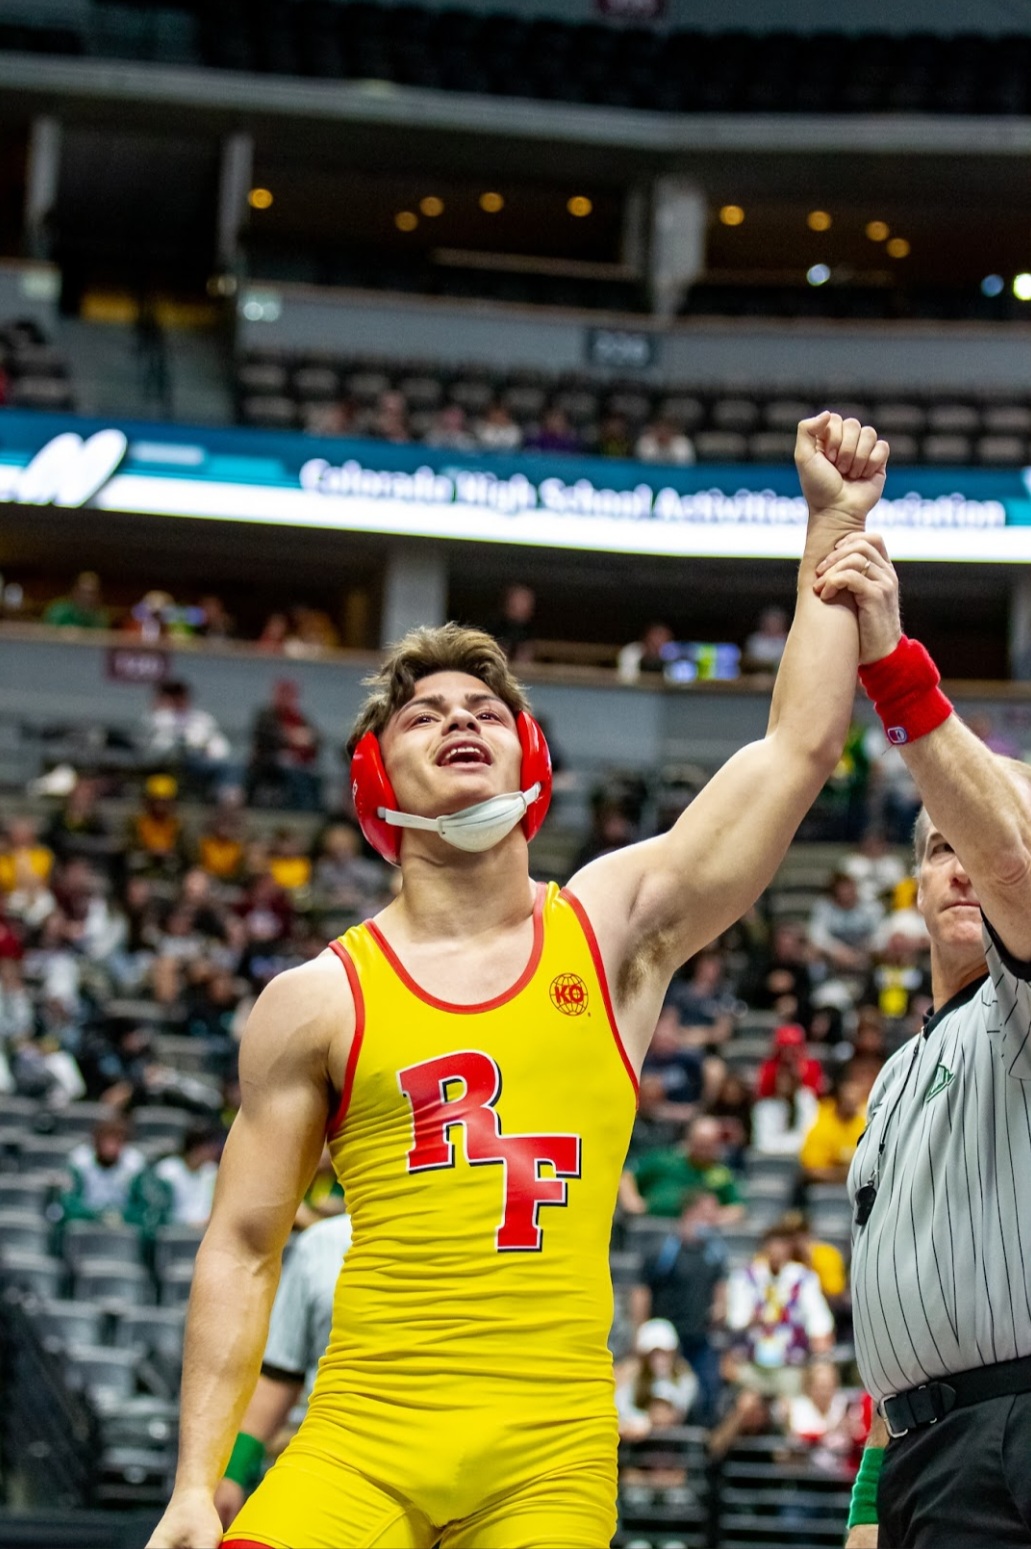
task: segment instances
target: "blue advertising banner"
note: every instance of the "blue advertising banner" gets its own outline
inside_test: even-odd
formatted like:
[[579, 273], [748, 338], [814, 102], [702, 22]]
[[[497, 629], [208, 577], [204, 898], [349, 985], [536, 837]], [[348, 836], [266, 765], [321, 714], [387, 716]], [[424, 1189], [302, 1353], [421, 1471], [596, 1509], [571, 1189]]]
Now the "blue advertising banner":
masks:
[[[666, 556], [798, 558], [806, 512], [793, 466], [701, 464], [686, 469], [622, 460], [527, 453], [482, 455], [373, 441], [336, 440], [291, 433], [102, 421], [0, 409], [0, 500], [16, 503], [340, 530]], [[893, 558], [937, 561], [1022, 562], [1031, 560], [1031, 469], [889, 467], [886, 495], [872, 514], [870, 526], [887, 534]]]

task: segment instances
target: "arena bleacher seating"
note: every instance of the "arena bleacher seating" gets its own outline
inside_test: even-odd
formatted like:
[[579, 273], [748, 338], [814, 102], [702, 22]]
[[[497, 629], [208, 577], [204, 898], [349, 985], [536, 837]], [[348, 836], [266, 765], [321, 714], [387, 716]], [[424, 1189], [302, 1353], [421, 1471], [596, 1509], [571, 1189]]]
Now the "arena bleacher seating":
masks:
[[996, 36], [823, 32], [814, 33], [674, 30], [563, 21], [498, 11], [474, 12], [458, 8], [303, 0], [287, 5], [270, 0], [180, 0], [174, 4], [96, 2], [77, 6], [62, 21], [41, 8], [37, 19], [0, 24], [0, 49], [206, 65], [214, 68], [320, 79], [382, 80], [424, 88], [673, 113], [1022, 114], [1031, 99], [1031, 50], [1026, 34]]
[[699, 462], [784, 462], [792, 456], [798, 419], [831, 401], [840, 412], [874, 422], [890, 438], [894, 463], [980, 464], [988, 466], [1024, 466], [1031, 456], [1031, 402], [1013, 397], [915, 397], [846, 401], [834, 390], [711, 392], [635, 381], [603, 382], [586, 375], [549, 376], [546, 372], [489, 373], [481, 370], [450, 371], [426, 362], [339, 361], [323, 357], [252, 355], [240, 358], [236, 367], [236, 400], [241, 423], [268, 429], [310, 429], [314, 413], [344, 399], [356, 408], [353, 434], [376, 434], [372, 411], [383, 392], [399, 393], [407, 404], [409, 430], [418, 441], [433, 427], [435, 413], [447, 404], [458, 404], [473, 421], [495, 400], [504, 405], [526, 436], [532, 434], [546, 408], [557, 407], [565, 412], [586, 452], [596, 448], [600, 423], [613, 414], [625, 421], [631, 439], [656, 418], [667, 419], [690, 437]]

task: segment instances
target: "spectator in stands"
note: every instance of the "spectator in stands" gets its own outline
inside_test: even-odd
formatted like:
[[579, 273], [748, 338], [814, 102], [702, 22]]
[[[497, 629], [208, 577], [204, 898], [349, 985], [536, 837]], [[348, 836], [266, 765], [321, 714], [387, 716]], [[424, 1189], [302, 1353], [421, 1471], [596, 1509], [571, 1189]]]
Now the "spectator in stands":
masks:
[[591, 827], [575, 857], [572, 869], [577, 871], [594, 859], [622, 848], [638, 837], [637, 826], [632, 816], [620, 800], [604, 797], [592, 802]]
[[467, 425], [465, 410], [458, 403], [447, 403], [435, 412], [431, 423], [423, 438], [424, 443], [428, 446], [457, 451], [473, 451], [476, 447], [476, 438]]
[[135, 873], [157, 878], [175, 879], [182, 873], [186, 860], [186, 839], [181, 818], [176, 808], [179, 783], [169, 774], [153, 774], [146, 780], [141, 808], [131, 817], [126, 864]]
[[197, 626], [197, 634], [209, 641], [222, 641], [234, 638], [236, 634], [236, 621], [229, 612], [222, 598], [216, 594], [206, 594], [200, 598], [198, 605], [202, 616]]
[[141, 725], [141, 750], [149, 768], [173, 772], [197, 784], [205, 796], [222, 789], [239, 787], [239, 774], [232, 762], [230, 744], [211, 713], [194, 706], [191, 687], [182, 680], [166, 680], [155, 687], [151, 706]]
[[499, 401], [494, 401], [474, 427], [476, 440], [480, 448], [485, 451], [508, 452], [519, 450], [523, 441], [523, 432], [505, 405]]
[[245, 855], [245, 829], [243, 815], [235, 801], [223, 800], [208, 816], [197, 838], [196, 862], [207, 875], [221, 882], [234, 882], [239, 880], [242, 874]]
[[834, 1316], [839, 1338], [845, 1325], [851, 1323], [851, 1304], [848, 1286], [848, 1270], [844, 1256], [838, 1247], [815, 1236], [804, 1210], [792, 1209], [785, 1212], [777, 1224], [791, 1239], [793, 1259], [814, 1271], [819, 1281], [821, 1290]]
[[814, 1272], [792, 1259], [792, 1240], [778, 1225], [764, 1232], [760, 1249], [747, 1267], [732, 1271], [728, 1283], [726, 1324], [732, 1340], [726, 1363], [726, 1376], [739, 1388], [734, 1406], [709, 1435], [710, 1454], [722, 1457], [740, 1433], [754, 1423], [757, 1411], [756, 1398], [767, 1401], [792, 1397], [802, 1391], [804, 1369], [811, 1356], [831, 1350], [835, 1324]]
[[929, 1002], [931, 994], [929, 951], [925, 928], [920, 917], [911, 925], [895, 916], [889, 916], [883, 926], [889, 932], [877, 945], [868, 977], [862, 991], [862, 998], [865, 1003], [874, 1005], [891, 1025], [893, 1032], [900, 1032], [915, 1003]]
[[669, 988], [669, 998], [676, 1007], [680, 1015], [683, 1041], [689, 1046], [702, 1048], [714, 1056], [732, 1035], [735, 1021], [746, 1008], [727, 984], [725, 959], [720, 950], [711, 947], [695, 955], [675, 976]]
[[818, 1097], [822, 1091], [824, 1083], [823, 1068], [820, 1061], [808, 1055], [804, 1028], [794, 1023], [777, 1026], [772, 1035], [770, 1056], [759, 1066], [755, 1091], [759, 1099], [775, 1095], [777, 1072], [786, 1066], [797, 1074], [800, 1084], [808, 1088]]
[[673, 631], [666, 623], [654, 622], [646, 627], [640, 639], [622, 647], [617, 658], [617, 674], [621, 682], [635, 682], [644, 674], [661, 674], [665, 671], [666, 659], [664, 653], [673, 641]]
[[359, 434], [357, 405], [349, 397], [330, 402], [308, 402], [300, 405], [304, 429], [307, 434], [314, 436], [345, 437]]
[[705, 1112], [720, 1123], [727, 1164], [737, 1173], [744, 1169], [752, 1143], [754, 1099], [748, 1084], [742, 1075], [736, 1071], [726, 1069], [721, 1061], [710, 1059], [706, 1063], [707, 1080], [719, 1071], [714, 1088], [705, 1105]]
[[296, 648], [300, 643], [287, 613], [282, 611], [275, 611], [268, 616], [256, 643], [256, 649], [271, 654], [281, 654], [293, 655], [298, 654]]
[[864, 752], [868, 763], [870, 820], [883, 831], [888, 843], [907, 846], [911, 843], [913, 828], [921, 803], [916, 787], [899, 750], [889, 742], [880, 724], [867, 729], [864, 736]]
[[845, 1470], [863, 1435], [861, 1406], [858, 1399], [842, 1390], [839, 1370], [831, 1360], [812, 1361], [804, 1372], [802, 1393], [779, 1401], [778, 1416], [786, 1435], [810, 1449], [810, 1461], [817, 1469], [838, 1475]]
[[510, 661], [514, 663], [523, 663], [534, 660], [534, 637], [533, 624], [536, 607], [536, 597], [533, 589], [524, 583], [516, 582], [506, 586], [501, 596], [499, 612], [487, 626], [487, 631], [495, 638]]
[[722, 1160], [724, 1147], [719, 1122], [704, 1115], [692, 1120], [685, 1140], [676, 1147], [648, 1153], [632, 1162], [622, 1175], [619, 1201], [627, 1213], [678, 1218], [688, 1195], [699, 1189], [715, 1194], [719, 1202], [719, 1226], [726, 1228], [743, 1219], [745, 1208], [739, 1186], [732, 1171]]
[[676, 1005], [668, 1001], [661, 1009], [654, 1033], [641, 1072], [656, 1077], [663, 1082], [667, 1118], [683, 1125], [694, 1117], [704, 1093], [704, 1075], [702, 1058], [698, 1052], [686, 1046]]
[[639, 436], [634, 450], [637, 458], [644, 463], [686, 466], [694, 463], [696, 459], [694, 446], [685, 433], [669, 418], [659, 418], [645, 428]]
[[185, 1005], [185, 1030], [190, 1036], [203, 1041], [213, 1056], [212, 1068], [231, 1070], [235, 1064], [235, 1054], [240, 1032], [239, 1008], [246, 989], [246, 982], [236, 977], [229, 966], [214, 964], [204, 958], [190, 966], [186, 976]]
[[383, 905], [388, 893], [389, 876], [383, 863], [363, 856], [360, 832], [351, 822], [336, 822], [326, 829], [321, 838], [314, 874], [314, 887], [322, 902], [350, 911], [365, 919]]
[[821, 1101], [816, 1118], [804, 1141], [800, 1155], [803, 1184], [817, 1183], [844, 1184], [859, 1140], [865, 1127], [865, 1102], [862, 1088], [848, 1066], [836, 1074], [829, 1096]]
[[652, 1317], [637, 1329], [634, 1357], [620, 1371], [616, 1389], [616, 1406], [621, 1438], [641, 1439], [655, 1430], [683, 1424], [698, 1395], [698, 1379], [681, 1352], [677, 1332], [672, 1323], [665, 1319]]
[[101, 586], [99, 577], [94, 571], [83, 571], [76, 578], [68, 595], [54, 600], [47, 605], [42, 616], [43, 622], [55, 627], [71, 627], [83, 629], [107, 629], [110, 624], [110, 612], [103, 604], [101, 598]]
[[61, 1201], [64, 1220], [123, 1220], [133, 1182], [146, 1165], [142, 1151], [129, 1143], [129, 1124], [120, 1114], [112, 1113], [111, 1117], [102, 1119], [94, 1126], [91, 1140], [82, 1142], [69, 1153], [68, 1164], [71, 1182]]
[[220, 1127], [210, 1124], [196, 1124], [186, 1130], [178, 1154], [165, 1157], [139, 1173], [134, 1179], [125, 1210], [125, 1218], [143, 1229], [151, 1237], [157, 1229], [166, 1225], [206, 1226], [210, 1215], [219, 1162], [225, 1137]]
[[626, 418], [619, 413], [609, 413], [602, 421], [599, 427], [596, 449], [598, 455], [609, 458], [631, 458], [634, 450]]
[[58, 906], [54, 893], [40, 877], [26, 868], [14, 887], [5, 897], [6, 910], [10, 919], [22, 928], [30, 939], [49, 916]]
[[777, 606], [769, 606], [761, 612], [755, 630], [746, 637], [741, 658], [741, 673], [775, 673], [780, 663], [786, 643], [789, 625], [788, 615], [784, 609]]
[[296, 828], [282, 827], [276, 829], [271, 841], [268, 854], [268, 869], [276, 883], [288, 893], [295, 894], [308, 888], [311, 882], [313, 870], [312, 861], [307, 849], [307, 841], [304, 832]]
[[260, 710], [254, 724], [251, 756], [247, 779], [248, 799], [252, 805], [281, 805], [298, 810], [317, 811], [321, 804], [321, 784], [318, 767], [321, 738], [317, 729], [300, 707], [300, 685], [294, 679], [280, 679], [274, 684], [271, 702]]
[[7, 822], [3, 840], [0, 844], [0, 893], [11, 895], [16, 888], [37, 883], [48, 883], [53, 872], [54, 852], [40, 840], [38, 823], [32, 817], [13, 817]]
[[728, 1255], [719, 1228], [720, 1202], [715, 1195], [701, 1189], [689, 1192], [676, 1226], [643, 1262], [639, 1283], [631, 1290], [630, 1311], [635, 1326], [642, 1326], [650, 1317], [668, 1320], [676, 1330], [682, 1352], [699, 1381], [698, 1399], [689, 1417], [698, 1424], [709, 1425], [715, 1420], [722, 1383], [718, 1353], [712, 1336], [725, 1320]]
[[408, 416], [408, 405], [402, 393], [392, 390], [381, 393], [368, 427], [368, 433], [376, 438], [397, 444], [404, 444], [412, 441], [412, 436]]
[[863, 836], [857, 848], [842, 858], [838, 869], [854, 879], [860, 902], [885, 904], [896, 887], [907, 878], [907, 868], [899, 854], [890, 848], [882, 830], [871, 826]]
[[7, 1050], [31, 1037], [35, 1030], [35, 1012], [32, 998], [25, 984], [22, 960], [15, 957], [0, 957], [0, 1050]]
[[145, 594], [138, 603], [133, 606], [121, 626], [125, 633], [136, 637], [144, 643], [154, 643], [169, 636], [176, 609], [175, 601], [170, 593], [159, 589], [152, 589]]
[[97, 780], [78, 775], [72, 788], [58, 811], [53, 814], [46, 829], [45, 840], [60, 863], [75, 857], [85, 858], [109, 875], [119, 850], [119, 844], [99, 806], [100, 785]]
[[790, 1063], [778, 1063], [773, 1073], [772, 1092], [756, 1101], [753, 1110], [753, 1145], [757, 1156], [799, 1156], [804, 1139], [815, 1121], [818, 1109], [818, 1098], [811, 1088], [803, 1084], [799, 1067]]
[[664, 1076], [656, 1071], [641, 1072], [637, 1109], [628, 1150], [628, 1160], [649, 1152], [674, 1146], [683, 1133], [683, 1123], [667, 1103]]
[[817, 971], [822, 977], [814, 990], [813, 1005], [831, 1013], [832, 1023], [828, 1036], [832, 1037], [859, 997], [870, 968], [873, 939], [885, 912], [879, 902], [862, 903], [855, 881], [845, 873], [835, 872], [823, 897], [817, 899], [811, 910], [808, 929], [810, 944], [816, 956]]
[[284, 648], [287, 655], [315, 655], [338, 648], [340, 643], [339, 633], [326, 611], [307, 604], [297, 604], [290, 610], [293, 627], [293, 635]]
[[[865, 1005], [858, 1008], [856, 1026], [851, 1037], [851, 1051], [848, 1057], [848, 1062], [852, 1075], [862, 1089], [865, 1102], [888, 1056], [888, 1049], [884, 1026], [884, 1017], [877, 1006]], [[928, 988], [928, 1001], [931, 996]]]
[[775, 1011], [787, 1022], [798, 1024], [806, 1028], [810, 1025], [813, 986], [812, 967], [813, 953], [804, 929], [794, 921], [780, 920], [773, 925], [768, 946], [759, 948], [741, 982], [742, 999], [755, 1011]]
[[582, 444], [565, 411], [560, 408], [553, 406], [546, 409], [536, 430], [525, 439], [526, 450], [540, 452], [574, 454], [582, 450]]

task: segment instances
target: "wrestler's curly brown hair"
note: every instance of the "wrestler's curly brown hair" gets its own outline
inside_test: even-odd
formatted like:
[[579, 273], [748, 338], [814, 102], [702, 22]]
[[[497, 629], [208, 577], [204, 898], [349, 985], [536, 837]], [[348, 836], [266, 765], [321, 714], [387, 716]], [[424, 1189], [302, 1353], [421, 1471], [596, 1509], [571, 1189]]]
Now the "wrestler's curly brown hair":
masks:
[[514, 676], [502, 648], [492, 636], [481, 630], [451, 622], [438, 627], [420, 627], [412, 630], [393, 646], [379, 670], [364, 682], [371, 691], [357, 716], [347, 742], [349, 756], [359, 740], [368, 730], [380, 734], [394, 714], [413, 697], [415, 685], [419, 680], [437, 672], [461, 672], [477, 678], [516, 715], [530, 708], [523, 687]]

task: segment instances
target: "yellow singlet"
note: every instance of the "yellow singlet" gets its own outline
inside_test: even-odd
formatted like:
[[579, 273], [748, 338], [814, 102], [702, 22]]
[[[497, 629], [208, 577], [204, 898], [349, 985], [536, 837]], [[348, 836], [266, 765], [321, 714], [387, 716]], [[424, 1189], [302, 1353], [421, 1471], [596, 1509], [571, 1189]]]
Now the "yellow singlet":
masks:
[[[620, 1040], [592, 929], [578, 901], [553, 885], [538, 888], [530, 962], [510, 991], [480, 1005], [453, 1005], [428, 995], [408, 976], [374, 923], [366, 922], [333, 944], [350, 979], [358, 1026], [329, 1146], [352, 1214], [354, 1239], [337, 1286], [333, 1328], [304, 1424], [236, 1521], [225, 1544], [258, 1543], [300, 1549], [364, 1549], [368, 1545], [500, 1549], [570, 1544], [602, 1549], [614, 1532], [616, 1427], [608, 1336], [613, 1312], [608, 1253], [612, 1216], [635, 1109], [636, 1082]], [[336, 1505], [326, 1505], [334, 1466], [347, 1485]]]

